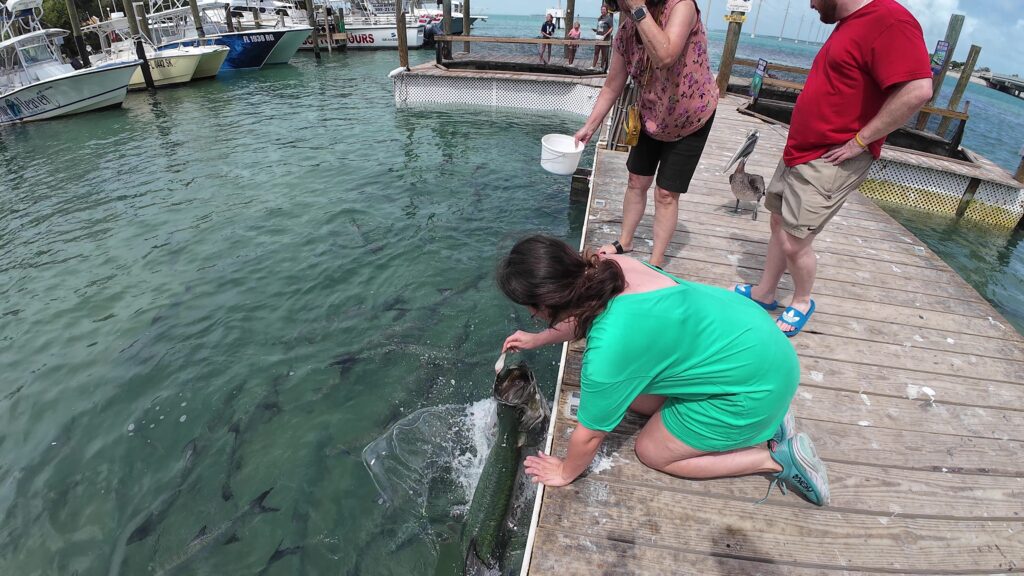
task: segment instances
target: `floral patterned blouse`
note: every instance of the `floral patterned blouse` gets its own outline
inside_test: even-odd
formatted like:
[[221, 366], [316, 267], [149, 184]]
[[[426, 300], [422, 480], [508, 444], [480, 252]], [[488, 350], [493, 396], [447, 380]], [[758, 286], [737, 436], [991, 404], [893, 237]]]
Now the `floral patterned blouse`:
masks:
[[675, 141], [698, 131], [713, 114], [717, 106], [719, 94], [715, 78], [710, 71], [707, 36], [695, 0], [667, 0], [657, 22], [664, 29], [673, 8], [683, 2], [693, 2], [697, 13], [696, 20], [680, 58], [669, 66], [658, 68], [653, 65], [642, 44], [634, 22], [629, 18], [624, 18], [615, 42], [616, 53], [625, 58], [627, 72], [640, 86], [638, 105], [645, 133], [659, 141]]

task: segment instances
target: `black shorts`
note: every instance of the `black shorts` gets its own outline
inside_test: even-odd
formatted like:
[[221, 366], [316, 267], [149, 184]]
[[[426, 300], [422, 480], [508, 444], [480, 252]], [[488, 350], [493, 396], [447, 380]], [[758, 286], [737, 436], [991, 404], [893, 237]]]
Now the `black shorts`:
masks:
[[700, 159], [714, 120], [714, 113], [699, 130], [677, 141], [665, 142], [653, 139], [642, 129], [637, 145], [633, 146], [627, 160], [627, 168], [630, 173], [640, 176], [651, 176], [657, 174], [656, 185], [663, 190], [674, 193], [685, 193], [688, 187]]

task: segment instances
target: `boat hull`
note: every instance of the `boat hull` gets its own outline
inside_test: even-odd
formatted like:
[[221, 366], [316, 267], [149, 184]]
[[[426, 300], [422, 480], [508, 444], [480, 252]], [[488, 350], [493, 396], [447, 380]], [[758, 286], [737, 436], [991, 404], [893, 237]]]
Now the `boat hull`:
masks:
[[159, 50], [164, 50], [184, 46], [196, 46], [211, 40], [216, 45], [226, 46], [229, 50], [220, 70], [249, 70], [261, 68], [277, 44], [285, 34], [286, 30], [278, 30], [266, 29], [262, 30], [239, 31], [214, 34], [208, 34], [205, 40], [195, 38], [179, 40], [162, 45]]
[[[202, 56], [197, 53], [193, 54], [187, 53], [168, 55], [163, 55], [158, 52], [147, 58], [150, 71], [155, 87], [167, 87], [186, 83], [191, 80]], [[129, 90], [136, 90], [147, 89], [141, 67], [132, 75]]]
[[0, 96], [0, 125], [40, 120], [122, 105], [125, 99], [130, 79], [139, 68], [139, 61], [113, 63], [81, 70], [17, 89]]
[[275, 47], [266, 60], [265, 65], [278, 64], [286, 64], [295, 54], [299, 48], [310, 36], [312, 28], [308, 26], [285, 29], [285, 34]]
[[193, 75], [192, 79], [197, 80], [215, 77], [221, 68], [230, 51], [227, 47], [214, 45], [206, 47], [200, 46], [199, 49], [210, 48], [214, 48], [211, 50], [204, 50], [201, 54], [200, 60]]
[[[398, 48], [398, 34], [396, 25], [370, 25], [346, 24], [347, 48], [365, 49]], [[407, 27], [407, 40], [409, 48], [419, 48], [423, 46], [424, 38], [424, 29], [422, 25]]]

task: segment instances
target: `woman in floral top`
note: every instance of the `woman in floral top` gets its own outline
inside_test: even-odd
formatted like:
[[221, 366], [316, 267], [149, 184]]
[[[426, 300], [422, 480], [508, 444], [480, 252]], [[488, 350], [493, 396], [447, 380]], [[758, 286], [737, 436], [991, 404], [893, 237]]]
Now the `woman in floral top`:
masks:
[[645, 211], [648, 190], [656, 177], [653, 246], [650, 264], [660, 267], [677, 223], [679, 194], [686, 192], [705, 145], [719, 97], [715, 79], [710, 70], [706, 35], [695, 0], [619, 0], [623, 10], [622, 25], [614, 43], [614, 53], [605, 83], [587, 123], [574, 136], [578, 142], [587, 143], [597, 130], [625, 87], [627, 77], [631, 77], [639, 88], [637, 102], [643, 125], [638, 144], [631, 149], [627, 162], [629, 177], [623, 201], [623, 224], [619, 239], [601, 248], [604, 253], [623, 253], [632, 251], [635, 231]]

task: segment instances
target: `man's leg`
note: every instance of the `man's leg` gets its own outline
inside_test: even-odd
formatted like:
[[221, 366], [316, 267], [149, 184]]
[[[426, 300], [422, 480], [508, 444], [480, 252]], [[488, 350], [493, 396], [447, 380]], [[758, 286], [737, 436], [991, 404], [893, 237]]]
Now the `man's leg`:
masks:
[[666, 250], [678, 223], [678, 216], [679, 194], [666, 191], [656, 186], [655, 191], [655, 209], [653, 233], [654, 243], [650, 264], [662, 267]]
[[635, 448], [638, 459], [649, 467], [683, 478], [704, 479], [739, 476], [761, 473], [773, 473], [780, 472], [782, 468], [774, 461], [766, 444], [727, 452], [704, 452], [687, 446], [665, 428], [660, 411], [651, 418], [638, 435]]
[[775, 301], [777, 287], [787, 267], [787, 259], [784, 244], [788, 235], [782, 228], [782, 218], [779, 214], [772, 212], [770, 218], [771, 234], [768, 244], [764, 270], [758, 283], [752, 287], [751, 294], [754, 300], [762, 303], [769, 304]]
[[[654, 180], [654, 176], [641, 176], [629, 172], [627, 187], [623, 200], [623, 219], [619, 242], [625, 252], [633, 249], [633, 238], [636, 230], [644, 214], [647, 201], [647, 192]], [[602, 246], [600, 251], [608, 253], [615, 253], [615, 248], [611, 245]]]
[[[817, 259], [813, 250], [812, 244], [816, 234], [812, 233], [803, 238], [796, 237], [782, 230], [783, 239], [783, 246], [789, 271], [794, 284], [794, 292], [790, 306], [804, 313], [808, 312], [810, 308], [810, 297], [816, 275], [816, 269]], [[777, 323], [784, 332], [791, 332], [795, 328], [780, 318]]]

